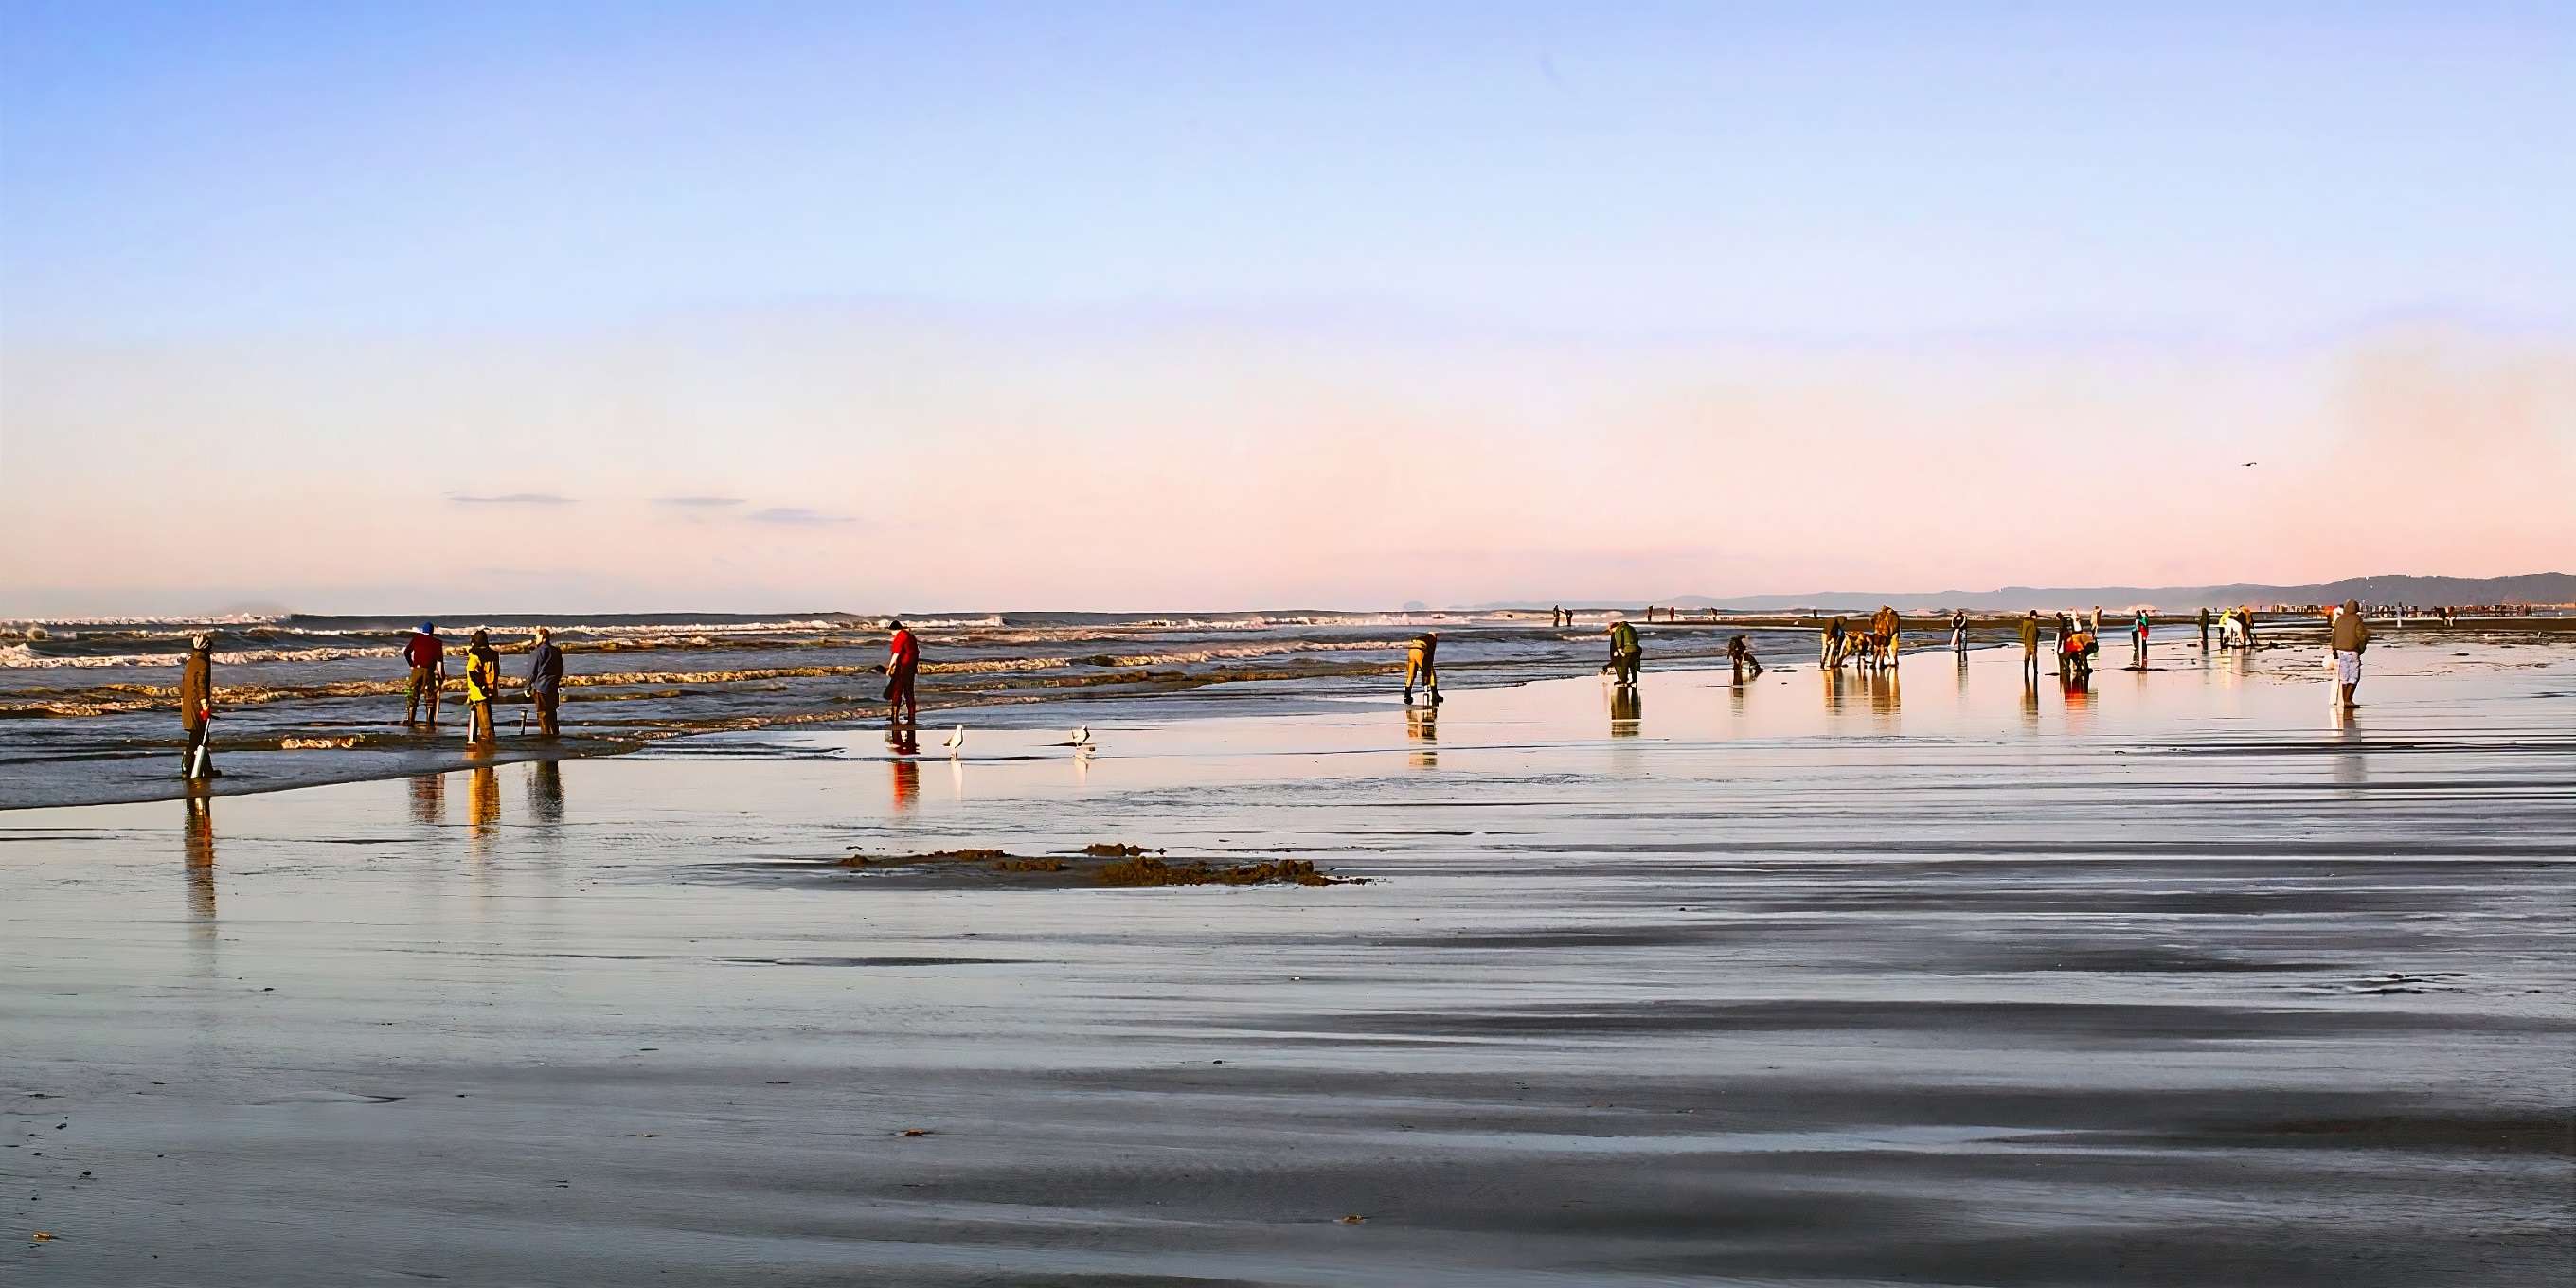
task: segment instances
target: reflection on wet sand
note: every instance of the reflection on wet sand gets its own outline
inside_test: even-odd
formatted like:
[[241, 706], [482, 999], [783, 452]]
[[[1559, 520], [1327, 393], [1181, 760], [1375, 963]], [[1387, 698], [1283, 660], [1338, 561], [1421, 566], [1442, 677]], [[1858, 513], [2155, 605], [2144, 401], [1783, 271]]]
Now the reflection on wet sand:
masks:
[[468, 770], [469, 820], [469, 853], [478, 858], [486, 857], [499, 832], [500, 804], [497, 771], [488, 764]]
[[2332, 718], [2338, 744], [2333, 757], [2333, 778], [2340, 797], [2357, 802], [2367, 800], [2368, 770], [2357, 712], [2335, 707]]
[[1612, 688], [1610, 699], [1610, 737], [1637, 737], [1641, 729], [1642, 707], [1642, 695], [1639, 687], [1620, 685]]
[[1866, 688], [1872, 713], [1882, 723], [1897, 714], [1900, 706], [1900, 672], [1893, 667], [1883, 671], [1869, 673], [1861, 679]]
[[2022, 673], [2023, 686], [2020, 702], [2020, 712], [2023, 726], [2026, 731], [2036, 732], [2039, 726], [2040, 708], [2040, 696], [2036, 672], [2025, 669]]
[[210, 798], [199, 792], [186, 798], [186, 816], [184, 830], [184, 853], [191, 915], [203, 921], [211, 921], [216, 917], [215, 850]]
[[[1406, 711], [1408, 740], [1415, 743], [1436, 744], [1437, 739], [1436, 706], [1413, 707], [1407, 706]], [[1436, 746], [1427, 745], [1415, 750], [1410, 757], [1410, 764], [1416, 768], [1427, 769], [1436, 768], [1438, 764], [1438, 752]]]
[[435, 827], [444, 822], [444, 774], [433, 773], [415, 776], [409, 780], [408, 808], [410, 821], [416, 826]]
[[531, 822], [549, 825], [561, 824], [564, 816], [564, 796], [560, 765], [552, 761], [539, 761], [532, 766], [527, 793], [527, 812]]

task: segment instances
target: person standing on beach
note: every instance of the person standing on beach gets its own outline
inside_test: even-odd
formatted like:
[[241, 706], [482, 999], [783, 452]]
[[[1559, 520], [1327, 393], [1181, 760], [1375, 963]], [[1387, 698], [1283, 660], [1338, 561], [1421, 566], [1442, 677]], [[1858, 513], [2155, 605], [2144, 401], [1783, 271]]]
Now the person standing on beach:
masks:
[[565, 671], [562, 651], [552, 643], [550, 628], [541, 626], [535, 630], [535, 643], [530, 655], [527, 687], [537, 715], [541, 734], [547, 738], [559, 737], [558, 707]]
[[917, 721], [918, 713], [915, 686], [920, 656], [919, 640], [898, 620], [890, 620], [891, 637], [885, 696], [890, 705], [889, 722]]
[[2101, 607], [2097, 605], [2092, 608], [2090, 616], [2090, 632], [2098, 638], [2101, 628]]
[[1437, 686], [1436, 665], [1437, 631], [1427, 631], [1409, 641], [1407, 657], [1404, 699], [1408, 706], [1412, 705], [1417, 678], [1428, 689], [1429, 704], [1436, 705], [1441, 701]]
[[479, 629], [472, 633], [467, 651], [466, 695], [469, 706], [469, 741], [489, 743], [496, 739], [491, 707], [499, 687], [499, 661], [497, 652], [490, 645], [487, 632]]
[[2025, 654], [2024, 667], [2035, 680], [2038, 673], [2039, 657], [2040, 628], [2035, 609], [2028, 610], [2018, 625], [2019, 638]]
[[415, 723], [424, 700], [427, 706], [429, 723], [435, 727], [443, 682], [444, 649], [442, 641], [436, 636], [434, 622], [424, 621], [403, 647], [403, 655], [410, 667], [405, 724]]
[[2212, 617], [2204, 604], [2198, 609], [2197, 618], [2200, 650], [2206, 653], [2209, 649], [2209, 637]]
[[2138, 609], [2133, 628], [2133, 665], [2142, 670], [2147, 667], [2150, 620], [2146, 609]]
[[1608, 668], [1616, 677], [1615, 683], [1621, 686], [1636, 685], [1641, 667], [1641, 647], [1638, 635], [1633, 626], [1622, 617], [1614, 620], [1609, 632], [1611, 647], [1611, 660]]
[[2372, 636], [2363, 618], [2357, 600], [2349, 600], [2338, 612], [2330, 629], [2330, 645], [2333, 653], [2339, 690], [2337, 706], [2343, 709], [2356, 709], [2355, 695], [2361, 675], [2362, 656]]
[[1954, 609], [1951, 622], [1952, 644], [1954, 652], [1965, 653], [1966, 637], [1968, 625], [1968, 617], [1963, 609]]
[[183, 777], [191, 780], [222, 776], [211, 765], [210, 748], [213, 687], [211, 677], [211, 635], [201, 633], [192, 638], [190, 652], [183, 663], [178, 688], [178, 700], [186, 745], [183, 755]]

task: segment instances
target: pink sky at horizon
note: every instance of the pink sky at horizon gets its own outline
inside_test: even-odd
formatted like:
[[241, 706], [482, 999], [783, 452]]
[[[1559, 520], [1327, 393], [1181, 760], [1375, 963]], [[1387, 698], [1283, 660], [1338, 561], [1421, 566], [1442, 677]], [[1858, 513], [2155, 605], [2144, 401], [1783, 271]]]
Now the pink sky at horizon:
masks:
[[489, 338], [16, 346], [0, 358], [15, 446], [1, 495], [18, 521], [0, 588], [0, 616], [206, 612], [251, 602], [338, 613], [1386, 607], [1504, 601], [2109, 585], [2290, 584], [2387, 573], [2487, 576], [2576, 568], [2576, 343], [2565, 337], [2403, 324], [2302, 348], [2140, 342], [2047, 345], [1979, 340], [1794, 345], [1278, 319], [803, 308], [676, 316], [652, 325]]

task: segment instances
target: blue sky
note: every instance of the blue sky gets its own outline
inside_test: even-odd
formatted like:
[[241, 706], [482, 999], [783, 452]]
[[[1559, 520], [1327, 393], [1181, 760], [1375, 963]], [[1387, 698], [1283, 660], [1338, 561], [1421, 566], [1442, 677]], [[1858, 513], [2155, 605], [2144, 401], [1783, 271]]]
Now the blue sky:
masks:
[[[0, 509], [15, 521], [0, 612], [207, 609], [257, 601], [328, 612], [1349, 606], [2010, 585], [2297, 583], [2383, 573], [2486, 575], [2566, 568], [2576, 527], [2576, 6], [2564, 4], [1438, 3], [135, 3], [0, 0]], [[1947, 516], [1890, 538], [1897, 515]]]
[[1834, 336], [1940, 331], [2298, 336], [2427, 312], [2563, 325], [2576, 293], [2576, 7], [2536, 4], [1302, 4], [10, 3], [0, 7], [0, 292], [8, 335], [30, 337], [485, 328], [787, 301], [894, 300], [978, 306], [1389, 309], [1521, 324]]

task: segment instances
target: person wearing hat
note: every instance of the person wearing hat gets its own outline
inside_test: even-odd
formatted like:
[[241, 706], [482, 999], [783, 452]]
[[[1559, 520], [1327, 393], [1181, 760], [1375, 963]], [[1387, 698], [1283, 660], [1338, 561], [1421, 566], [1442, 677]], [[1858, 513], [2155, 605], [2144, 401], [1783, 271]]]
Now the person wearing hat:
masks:
[[489, 643], [488, 632], [478, 629], [472, 633], [467, 654], [466, 695], [469, 706], [469, 741], [489, 743], [495, 740], [496, 734], [491, 707], [500, 687], [500, 669], [497, 651]]
[[433, 727], [436, 723], [443, 677], [443, 643], [435, 633], [434, 623], [425, 620], [403, 648], [403, 655], [410, 666], [409, 685], [405, 724], [414, 723], [425, 697], [429, 722]]
[[2330, 631], [2330, 643], [2335, 663], [2339, 692], [2337, 706], [2345, 710], [2357, 707], [2354, 697], [2361, 674], [2362, 655], [2371, 639], [2371, 634], [2364, 620], [2357, 600], [2350, 600], [2336, 612]]
[[538, 626], [534, 633], [534, 646], [530, 654], [527, 687], [538, 718], [541, 733], [547, 737], [559, 736], [558, 707], [565, 671], [562, 651], [552, 641], [550, 627]]
[[211, 635], [199, 634], [192, 638], [190, 652], [183, 664], [178, 689], [178, 699], [186, 744], [183, 762], [183, 777], [193, 779], [221, 776], [212, 766], [210, 752], [206, 745], [210, 737], [210, 722], [213, 717], [211, 669]]

